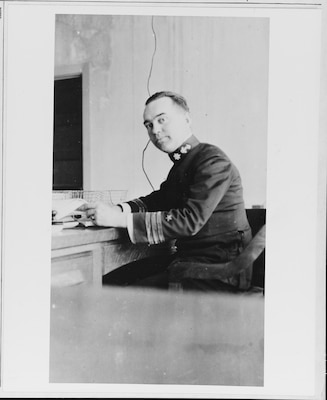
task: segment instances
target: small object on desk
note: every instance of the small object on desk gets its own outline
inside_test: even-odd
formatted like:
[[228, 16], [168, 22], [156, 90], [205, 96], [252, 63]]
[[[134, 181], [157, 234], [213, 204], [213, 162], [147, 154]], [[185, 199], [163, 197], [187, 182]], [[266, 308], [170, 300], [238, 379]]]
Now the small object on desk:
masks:
[[70, 216], [75, 213], [77, 213], [78, 208], [87, 203], [84, 199], [65, 199], [63, 200], [52, 200], [52, 211], [53, 219], [57, 221], [59, 221], [68, 216]]
[[79, 222], [77, 221], [67, 221], [69, 222], [64, 222], [63, 225], [63, 229], [68, 229], [73, 228], [79, 225]]
[[58, 224], [62, 223], [63, 225], [61, 229], [57, 228], [53, 228], [52, 232], [54, 233], [59, 231], [62, 229], [66, 229], [73, 228], [79, 225], [86, 227], [90, 226], [94, 226], [94, 224], [86, 215], [85, 211], [79, 211], [78, 208], [87, 203], [84, 199], [78, 199], [70, 199], [52, 200], [52, 224]]
[[58, 223], [54, 222], [53, 224], [52, 222], [52, 234], [54, 234], [62, 231], [63, 227], [63, 223]]
[[63, 221], [59, 222], [53, 222], [52, 225], [52, 234], [60, 232], [64, 229], [70, 229], [75, 227], [79, 225], [79, 222], [77, 221]]
[[91, 219], [87, 218], [85, 219], [78, 220], [78, 226], [81, 226], [85, 228], [90, 227], [96, 226], [95, 225]]
[[52, 200], [73, 199], [83, 199], [91, 203], [95, 202], [100, 201], [106, 204], [112, 205], [120, 202], [125, 201], [127, 193], [126, 189], [116, 189], [112, 190], [63, 190], [59, 191], [55, 190], [52, 193]]

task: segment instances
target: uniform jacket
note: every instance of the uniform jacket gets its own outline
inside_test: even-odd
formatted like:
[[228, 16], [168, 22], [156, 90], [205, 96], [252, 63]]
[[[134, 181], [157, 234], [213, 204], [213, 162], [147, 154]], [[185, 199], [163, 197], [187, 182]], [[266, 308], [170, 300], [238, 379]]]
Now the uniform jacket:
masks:
[[191, 136], [179, 149], [169, 155], [174, 164], [170, 171], [166, 180], [161, 184], [160, 189], [148, 195], [128, 202], [133, 212], [133, 235], [136, 243], [143, 243], [156, 244], [175, 239], [178, 251], [193, 255], [201, 255], [206, 254], [207, 250], [217, 246], [217, 243], [221, 243], [220, 247], [227, 245], [239, 238], [239, 231], [250, 231], [244, 207], [242, 183], [238, 170], [222, 150], [213, 145], [199, 142], [195, 136]]

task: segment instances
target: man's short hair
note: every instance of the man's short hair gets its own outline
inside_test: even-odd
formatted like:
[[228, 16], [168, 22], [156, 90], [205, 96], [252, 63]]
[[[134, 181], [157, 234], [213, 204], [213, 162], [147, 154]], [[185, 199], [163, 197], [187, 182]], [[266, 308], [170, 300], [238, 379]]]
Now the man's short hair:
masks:
[[176, 93], [169, 91], [161, 91], [155, 93], [148, 98], [145, 104], [146, 105], [160, 98], [167, 97], [171, 98], [172, 101], [183, 109], [185, 110], [183, 111], [189, 112], [190, 111], [187, 103], [185, 98], [182, 96]]

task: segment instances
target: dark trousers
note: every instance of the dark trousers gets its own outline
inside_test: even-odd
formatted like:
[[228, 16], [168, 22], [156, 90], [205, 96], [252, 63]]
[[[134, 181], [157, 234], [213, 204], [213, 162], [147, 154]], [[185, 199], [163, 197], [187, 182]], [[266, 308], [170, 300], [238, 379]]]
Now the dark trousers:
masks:
[[160, 289], [168, 289], [168, 273], [167, 268], [173, 260], [175, 256], [169, 255], [167, 256], [153, 257], [140, 260], [125, 265], [103, 276], [103, 285], [119, 286], [124, 287], [130, 286], [143, 287], [152, 287]]
[[[215, 262], [225, 262], [237, 257], [251, 238], [251, 233], [249, 232], [246, 238], [242, 232], [239, 236], [239, 240], [236, 240], [229, 244], [223, 243], [221, 247], [217, 249], [217, 244], [215, 244], [216, 251], [214, 253], [218, 255], [218, 259], [213, 259], [209, 254], [211, 255], [212, 249], [206, 253], [202, 250], [197, 254], [187, 255], [188, 252], [171, 255], [157, 257], [153, 257], [137, 261], [123, 266], [109, 273], [103, 277], [103, 285], [126, 287], [134, 287], [153, 288], [167, 290], [169, 283], [169, 278], [168, 269], [176, 259], [185, 261], [190, 260], [210, 263]], [[204, 280], [188, 279], [183, 282], [183, 290], [210, 291], [220, 291], [237, 292], [238, 288], [234, 286], [218, 280]]]
[[[168, 290], [169, 284], [169, 279], [168, 268], [171, 262], [171, 257], [161, 257], [159, 258], [154, 257], [137, 261], [123, 266], [103, 276], [103, 286], [112, 286], [136, 288]], [[187, 279], [183, 281], [183, 291], [220, 292], [230, 292], [234, 293], [239, 292], [238, 288], [218, 280], [209, 280]]]

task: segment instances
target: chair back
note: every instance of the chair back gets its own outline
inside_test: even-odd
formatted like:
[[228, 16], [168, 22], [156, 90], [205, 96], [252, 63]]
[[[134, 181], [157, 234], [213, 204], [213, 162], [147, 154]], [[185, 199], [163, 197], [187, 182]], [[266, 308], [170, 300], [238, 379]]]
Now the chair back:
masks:
[[208, 263], [176, 261], [169, 270], [169, 289], [180, 289], [182, 280], [187, 279], [196, 279], [200, 280], [211, 279], [217, 279], [223, 281], [225, 281], [239, 274], [248, 269], [252, 268], [253, 263], [263, 251], [265, 247], [266, 227], [264, 224], [255, 235], [239, 256], [229, 262], [208, 264]]

